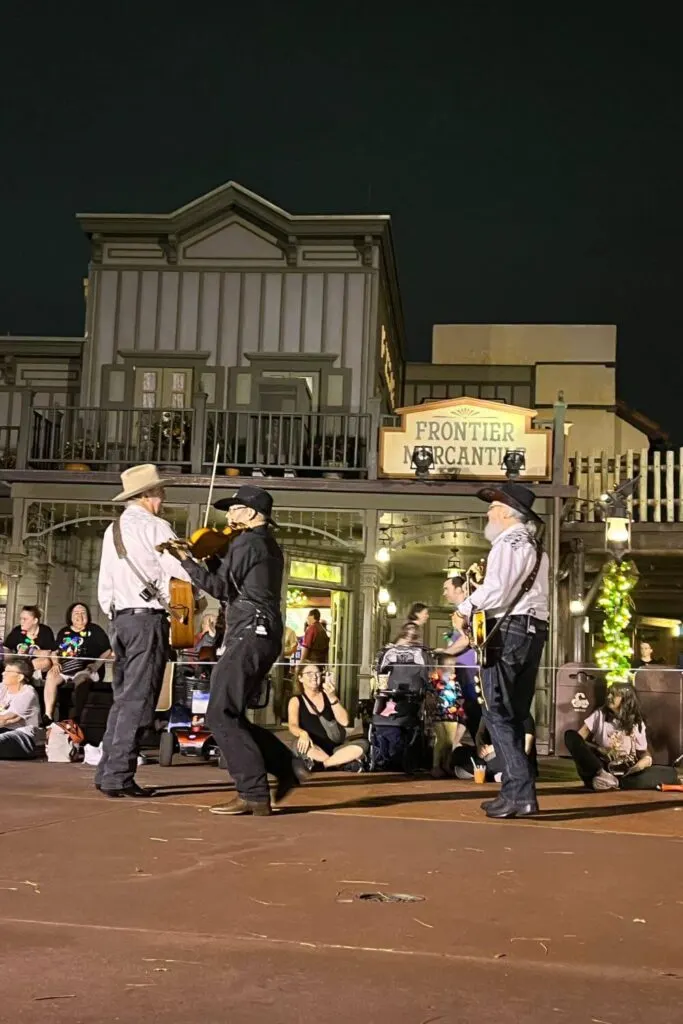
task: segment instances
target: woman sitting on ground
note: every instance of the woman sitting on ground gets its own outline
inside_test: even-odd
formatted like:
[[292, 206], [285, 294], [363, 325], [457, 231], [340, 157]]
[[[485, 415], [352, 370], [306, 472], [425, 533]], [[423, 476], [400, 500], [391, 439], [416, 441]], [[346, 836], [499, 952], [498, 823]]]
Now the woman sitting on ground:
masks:
[[33, 671], [28, 659], [10, 655], [5, 661], [0, 690], [0, 759], [13, 760], [23, 760], [35, 758], [44, 740], [41, 725], [41, 715], [39, 698], [31, 682]]
[[297, 739], [296, 750], [310, 769], [316, 763], [327, 769], [353, 766], [361, 771], [362, 761], [368, 751], [368, 742], [363, 739], [347, 741], [346, 730], [350, 724], [349, 714], [340, 702], [331, 676], [328, 672], [323, 678], [319, 665], [306, 663], [299, 670], [297, 679], [301, 693], [290, 699], [288, 707], [288, 730]]
[[658, 784], [678, 782], [676, 770], [665, 766], [654, 766], [648, 748], [645, 725], [634, 687], [624, 684], [616, 684], [609, 688], [605, 704], [590, 714], [580, 729], [565, 732], [565, 744], [576, 765], [578, 772], [586, 787], [597, 791], [654, 789]]

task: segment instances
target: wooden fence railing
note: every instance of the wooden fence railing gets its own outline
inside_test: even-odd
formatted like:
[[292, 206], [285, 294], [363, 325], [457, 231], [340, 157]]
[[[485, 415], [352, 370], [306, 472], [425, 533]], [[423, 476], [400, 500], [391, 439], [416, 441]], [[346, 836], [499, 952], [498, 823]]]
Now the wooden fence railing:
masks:
[[637, 451], [631, 450], [620, 456], [611, 456], [607, 453], [584, 455], [580, 451], [569, 457], [569, 483], [577, 487], [579, 496], [574, 513], [568, 518], [583, 522], [600, 521], [605, 513], [599, 504], [600, 495], [610, 491], [625, 481], [638, 476], [632, 495], [627, 498], [627, 508], [634, 522], [670, 523], [683, 522], [683, 449], [650, 452], [648, 448]]

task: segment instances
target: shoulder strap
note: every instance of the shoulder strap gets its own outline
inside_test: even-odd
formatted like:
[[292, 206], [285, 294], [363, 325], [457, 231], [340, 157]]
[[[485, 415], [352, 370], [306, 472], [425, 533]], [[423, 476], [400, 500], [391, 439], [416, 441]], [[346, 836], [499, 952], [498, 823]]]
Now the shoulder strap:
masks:
[[120, 518], [113, 522], [113, 538], [115, 548], [118, 558], [125, 561], [130, 569], [140, 581], [144, 587], [152, 591], [164, 610], [170, 613], [170, 606], [155, 584], [147, 578], [143, 574], [129, 557], [123, 541]]
[[532, 587], [538, 575], [543, 554], [543, 548], [541, 542], [537, 539], [532, 539], [536, 553], [535, 561], [531, 571], [526, 578], [512, 600], [507, 607], [504, 613], [495, 623], [491, 629], [487, 634], [486, 638], [481, 646], [485, 648], [492, 638], [501, 628], [513, 613], [515, 608], [522, 598]]

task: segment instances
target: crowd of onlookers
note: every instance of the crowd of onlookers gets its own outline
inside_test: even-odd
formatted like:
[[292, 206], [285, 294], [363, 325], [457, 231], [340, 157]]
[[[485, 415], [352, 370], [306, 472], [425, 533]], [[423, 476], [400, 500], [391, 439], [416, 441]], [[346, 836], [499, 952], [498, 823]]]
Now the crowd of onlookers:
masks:
[[[420, 695], [419, 727], [433, 777], [499, 781], [503, 768], [486, 728], [477, 690], [478, 668], [466, 634], [456, 615], [443, 647], [429, 649], [422, 636], [430, 614], [427, 606], [416, 602], [394, 638], [380, 650], [375, 667], [376, 693], [386, 695], [377, 721], [389, 731], [400, 719], [395, 680], [411, 666], [418, 671]], [[101, 682], [113, 653], [107, 633], [93, 621], [87, 604], [75, 602], [66, 610], [65, 623], [55, 635], [36, 606], [25, 606], [4, 641], [2, 681], [0, 685], [0, 759], [30, 759], [40, 754], [56, 718], [79, 722], [92, 685]], [[310, 609], [303, 637], [285, 636], [284, 651], [286, 691], [278, 717], [286, 722], [293, 746], [310, 768], [362, 770], [369, 765], [369, 739], [349, 733], [355, 716], [341, 703], [329, 665], [329, 637], [317, 609]], [[635, 691], [631, 685], [613, 685], [608, 691], [604, 705], [591, 711], [579, 729], [566, 731], [565, 743], [586, 786], [595, 790], [654, 788], [657, 784], [678, 782], [676, 768], [654, 765], [648, 747], [646, 728]], [[198, 661], [214, 661], [220, 649], [222, 624], [218, 615], [205, 614], [191, 655]], [[538, 772], [534, 721], [530, 716], [524, 724], [526, 752]], [[463, 581], [456, 577], [445, 582], [444, 594], [454, 605], [460, 602]], [[650, 644], [642, 642], [636, 668], [657, 665]]]
[[107, 661], [113, 657], [109, 638], [104, 630], [92, 620], [90, 609], [82, 602], [75, 602], [67, 609], [64, 624], [55, 635], [53, 629], [42, 621], [41, 610], [36, 606], [23, 606], [18, 623], [5, 637], [2, 646], [3, 670], [0, 688], [0, 759], [25, 759], [34, 757], [44, 749], [46, 735], [53, 725], [58, 703], [67, 709], [67, 714], [77, 722], [87, 700], [91, 684], [103, 679]]

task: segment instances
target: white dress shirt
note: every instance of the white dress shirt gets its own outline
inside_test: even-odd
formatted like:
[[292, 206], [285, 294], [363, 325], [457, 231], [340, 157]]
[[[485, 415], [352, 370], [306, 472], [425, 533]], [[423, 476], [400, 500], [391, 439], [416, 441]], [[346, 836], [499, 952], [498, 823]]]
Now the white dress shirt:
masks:
[[[170, 578], [176, 578], [190, 583], [189, 577], [178, 561], [170, 554], [156, 552], [156, 545], [176, 537], [168, 521], [152, 514], [140, 505], [131, 505], [125, 509], [120, 518], [122, 538], [128, 557], [144, 578], [154, 584], [168, 603]], [[163, 606], [156, 599], [146, 602], [140, 595], [144, 585], [124, 559], [119, 559], [115, 548], [112, 523], [106, 530], [103, 541], [98, 586], [98, 601], [104, 613], [110, 617], [112, 608], [118, 611], [128, 608], [146, 607], [157, 610]]]
[[[485, 579], [469, 598], [457, 607], [458, 614], [470, 619], [473, 611], [485, 611], [489, 617], [499, 617], [506, 613], [510, 602], [514, 600], [532, 571], [536, 560], [536, 548], [528, 531], [522, 523], [502, 531], [492, 543], [486, 567]], [[544, 551], [535, 581], [529, 591], [524, 594], [511, 611], [515, 615], [530, 615], [546, 622], [549, 617], [549, 559]]]

